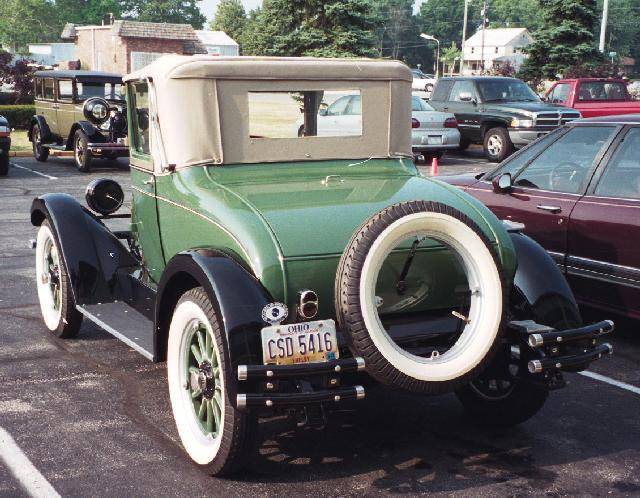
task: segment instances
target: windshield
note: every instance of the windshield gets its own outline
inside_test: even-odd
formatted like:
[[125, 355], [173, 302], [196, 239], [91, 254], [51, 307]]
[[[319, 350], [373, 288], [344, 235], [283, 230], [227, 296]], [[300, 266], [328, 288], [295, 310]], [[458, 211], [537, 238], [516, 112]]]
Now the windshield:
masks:
[[412, 96], [412, 111], [433, 111], [434, 109], [418, 96]]
[[532, 91], [530, 87], [520, 80], [512, 79], [493, 79], [484, 81], [480, 80], [477, 84], [483, 102], [537, 102], [541, 99]]
[[119, 83], [85, 82], [77, 82], [77, 101], [83, 101], [89, 98], [98, 97], [109, 100], [124, 101], [124, 86]]

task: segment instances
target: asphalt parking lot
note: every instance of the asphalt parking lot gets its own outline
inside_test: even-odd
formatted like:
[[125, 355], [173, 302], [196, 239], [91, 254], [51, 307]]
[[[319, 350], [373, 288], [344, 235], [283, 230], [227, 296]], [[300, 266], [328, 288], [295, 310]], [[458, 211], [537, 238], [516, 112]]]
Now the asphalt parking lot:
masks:
[[[85, 320], [79, 339], [60, 340], [50, 337], [41, 321], [35, 286], [33, 253], [26, 242], [36, 236], [28, 215], [32, 197], [45, 192], [67, 192], [82, 200], [85, 186], [91, 179], [108, 176], [121, 182], [130, 200], [127, 162], [97, 164], [91, 174], [78, 174], [70, 158], [51, 158], [45, 165], [26, 158], [16, 158], [8, 177], [0, 179], [0, 496], [28, 496], [8, 462], [25, 455], [40, 475], [62, 496], [302, 496], [385, 495], [391, 493], [473, 496], [524, 495], [564, 496], [640, 495], [640, 338], [634, 324], [626, 324], [611, 337], [615, 355], [592, 366], [599, 378], [568, 374], [569, 387], [551, 394], [543, 410], [529, 422], [509, 430], [484, 428], [465, 418], [454, 396], [425, 398], [382, 389], [369, 392], [364, 402], [334, 414], [326, 429], [298, 428], [283, 420], [271, 420], [262, 424], [263, 443], [249, 470], [229, 480], [214, 479], [201, 472], [182, 452], [170, 411], [164, 364], [154, 364]], [[445, 156], [440, 163], [440, 173], [486, 170], [478, 148], [465, 153]], [[10, 446], [6, 433], [17, 443]], [[427, 164], [420, 169], [428, 175]]]

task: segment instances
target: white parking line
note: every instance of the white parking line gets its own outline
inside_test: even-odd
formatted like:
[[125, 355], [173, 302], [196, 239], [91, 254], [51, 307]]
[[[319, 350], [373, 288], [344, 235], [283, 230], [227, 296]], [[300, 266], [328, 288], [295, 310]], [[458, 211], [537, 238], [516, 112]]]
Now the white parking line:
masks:
[[58, 178], [54, 176], [49, 175], [39, 172], [27, 167], [16, 164], [12, 162], [12, 166], [21, 169], [29, 171], [37, 175], [53, 180], [57, 180]]
[[59, 498], [61, 497], [51, 485], [31, 462], [15, 442], [11, 436], [4, 428], [0, 427], [0, 458], [13, 476], [17, 480], [30, 496], [34, 497]]
[[619, 381], [594, 372], [588, 371], [583, 371], [578, 374], [615, 386], [640, 395], [640, 388], [624, 382]]

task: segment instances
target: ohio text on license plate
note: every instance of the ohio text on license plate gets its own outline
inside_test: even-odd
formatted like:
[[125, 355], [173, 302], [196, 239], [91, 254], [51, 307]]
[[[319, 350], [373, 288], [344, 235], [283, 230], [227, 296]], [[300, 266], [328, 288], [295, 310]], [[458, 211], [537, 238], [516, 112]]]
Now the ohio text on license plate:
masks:
[[317, 321], [276, 325], [263, 328], [261, 332], [264, 364], [291, 364], [315, 362], [323, 362], [336, 359], [339, 357], [335, 324], [333, 320]]

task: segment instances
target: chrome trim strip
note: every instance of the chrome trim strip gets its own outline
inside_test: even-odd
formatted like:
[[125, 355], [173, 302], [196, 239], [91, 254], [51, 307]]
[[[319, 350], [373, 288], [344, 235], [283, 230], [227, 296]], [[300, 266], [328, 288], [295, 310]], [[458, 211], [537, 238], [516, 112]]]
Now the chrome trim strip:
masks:
[[237, 368], [237, 377], [239, 381], [243, 381], [247, 379], [248, 375], [248, 370], [247, 365], [239, 365]]
[[228, 235], [240, 248], [244, 254], [255, 276], [260, 280], [261, 276], [257, 271], [247, 251], [236, 237], [227, 229], [222, 225], [214, 220], [192, 209], [160, 196], [155, 195], [145, 191], [135, 186], [130, 187], [140, 193], [165, 202], [174, 206], [185, 210], [207, 221], [216, 226]]
[[238, 394], [236, 397], [236, 407], [241, 410], [246, 409], [247, 403], [247, 398], [246, 394]]
[[85, 309], [80, 305], [76, 305], [77, 310], [103, 329], [141, 354], [148, 359], [152, 361], [154, 360], [153, 353], [147, 351], [133, 341], [122, 334]]

